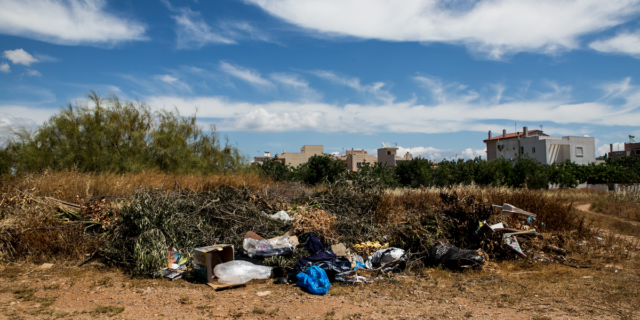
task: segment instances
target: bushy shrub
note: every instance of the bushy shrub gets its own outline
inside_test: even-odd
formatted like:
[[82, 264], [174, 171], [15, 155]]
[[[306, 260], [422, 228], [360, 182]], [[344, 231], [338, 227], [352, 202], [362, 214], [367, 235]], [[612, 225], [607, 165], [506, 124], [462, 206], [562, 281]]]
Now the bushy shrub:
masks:
[[347, 174], [348, 170], [346, 165], [344, 162], [334, 159], [332, 156], [323, 154], [324, 155], [315, 155], [309, 158], [307, 162], [301, 165], [295, 170], [300, 180], [310, 185], [314, 185], [323, 182], [334, 183], [339, 177]]
[[[16, 172], [41, 172], [47, 169], [60, 170], [75, 169], [86, 172], [139, 172], [143, 170], [158, 169], [165, 172], [180, 173], [216, 173], [232, 171], [242, 167], [244, 160], [236, 147], [226, 143], [222, 144], [213, 126], [207, 131], [197, 124], [196, 116], [186, 117], [181, 115], [176, 111], [163, 110], [155, 112], [143, 102], [120, 101], [115, 95], [105, 99], [93, 92], [88, 95], [89, 101], [78, 101], [74, 105], [70, 104], [48, 120], [33, 133], [17, 129], [13, 138], [4, 152], [9, 152], [11, 161], [9, 167]], [[0, 164], [0, 170], [6, 171], [7, 164]]]

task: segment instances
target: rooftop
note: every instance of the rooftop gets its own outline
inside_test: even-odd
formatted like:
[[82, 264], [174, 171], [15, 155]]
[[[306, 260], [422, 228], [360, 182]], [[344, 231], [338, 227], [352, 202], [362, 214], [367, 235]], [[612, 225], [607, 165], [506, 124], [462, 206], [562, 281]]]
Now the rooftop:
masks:
[[[516, 138], [521, 136], [525, 136], [523, 132], [518, 132], [514, 133], [506, 134], [506, 137], [501, 134], [491, 138], [492, 139], [486, 139], [482, 142], [486, 142], [490, 141], [503, 139]], [[531, 135], [533, 133], [537, 133], [534, 135], [541, 135], [543, 134], [541, 130], [531, 130], [527, 132]]]

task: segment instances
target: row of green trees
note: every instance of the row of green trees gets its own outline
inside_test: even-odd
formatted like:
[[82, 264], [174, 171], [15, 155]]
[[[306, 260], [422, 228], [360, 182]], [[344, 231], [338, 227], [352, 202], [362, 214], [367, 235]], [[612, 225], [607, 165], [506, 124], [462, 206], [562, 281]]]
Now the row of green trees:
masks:
[[575, 187], [581, 183], [587, 182], [591, 184], [640, 183], [640, 161], [631, 157], [608, 160], [602, 164], [578, 165], [569, 161], [548, 165], [542, 165], [536, 160], [525, 155], [513, 160], [500, 159], [489, 162], [478, 157], [472, 160], [443, 161], [437, 164], [427, 159], [416, 158], [410, 161], [403, 161], [393, 167], [378, 163], [365, 163], [359, 167], [359, 172], [349, 173], [345, 164], [327, 155], [318, 155], [310, 158], [308, 162], [296, 168], [285, 165], [278, 161], [270, 160], [260, 166], [262, 173], [266, 176], [277, 181], [302, 181], [309, 184], [315, 184], [321, 182], [333, 182], [343, 176], [356, 181], [368, 181], [384, 187], [405, 187], [436, 186], [440, 187], [459, 184], [470, 185], [522, 187], [537, 189], [545, 189], [551, 184], [556, 184], [562, 187]]
[[39, 172], [47, 169], [58, 170], [74, 169], [87, 172], [138, 172], [144, 170], [158, 170], [175, 173], [216, 173], [232, 171], [242, 167], [247, 163], [236, 147], [226, 142], [222, 143], [213, 126], [207, 131], [198, 124], [195, 116], [186, 117], [181, 115], [176, 111], [152, 111], [150, 107], [143, 102], [122, 101], [114, 95], [104, 98], [92, 92], [86, 96], [90, 99], [70, 104], [48, 120], [34, 132], [13, 129], [14, 136], [0, 151], [0, 174], [14, 174], [24, 172]]

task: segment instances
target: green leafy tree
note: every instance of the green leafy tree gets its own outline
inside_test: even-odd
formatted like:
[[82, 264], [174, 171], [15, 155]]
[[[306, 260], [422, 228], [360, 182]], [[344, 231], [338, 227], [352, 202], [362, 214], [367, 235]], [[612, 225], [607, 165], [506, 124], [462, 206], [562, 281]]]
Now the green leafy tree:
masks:
[[322, 155], [315, 155], [309, 158], [309, 159], [306, 163], [302, 164], [295, 170], [299, 180], [300, 180], [310, 185], [313, 185], [324, 182], [334, 183], [339, 177], [344, 176], [348, 174], [348, 169], [346, 163], [336, 159], [329, 155], [324, 154]]
[[46, 169], [63, 170], [75, 168], [82, 171], [95, 172], [101, 171], [120, 172], [135, 172], [147, 169], [159, 169], [166, 172], [181, 173], [212, 173], [233, 171], [242, 167], [246, 161], [239, 153], [237, 148], [227, 143], [222, 145], [213, 125], [207, 133], [198, 123], [196, 117], [183, 117], [178, 112], [165, 110], [154, 112], [143, 102], [123, 102], [113, 95], [105, 99], [92, 92], [87, 95], [90, 101], [80, 101], [74, 105], [70, 104], [48, 120], [33, 133], [15, 129], [15, 137], [8, 143], [12, 161], [11, 166], [16, 172], [38, 172]]
[[395, 173], [397, 177], [399, 185], [412, 187], [415, 188], [421, 186], [431, 186], [433, 177], [432, 168], [433, 163], [429, 159], [415, 158], [411, 160], [398, 162], [394, 168]]
[[266, 177], [271, 179], [275, 181], [288, 181], [295, 180], [295, 174], [294, 169], [290, 166], [285, 164], [277, 159], [267, 159], [260, 165], [259, 165], [261, 173]]
[[393, 168], [383, 163], [375, 162], [377, 163], [371, 163], [365, 162], [358, 165], [358, 172], [352, 173], [351, 177], [355, 185], [365, 188], [383, 187], [388, 188], [394, 188], [398, 186], [398, 180]]

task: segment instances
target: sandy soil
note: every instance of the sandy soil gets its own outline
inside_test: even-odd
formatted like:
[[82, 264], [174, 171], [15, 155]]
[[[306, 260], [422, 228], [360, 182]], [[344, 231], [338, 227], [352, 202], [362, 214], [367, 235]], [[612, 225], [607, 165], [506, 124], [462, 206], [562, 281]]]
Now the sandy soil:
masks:
[[[119, 271], [90, 266], [80, 268], [59, 266], [13, 265], [1, 265], [0, 292], [0, 319], [36, 318], [41, 319], [71, 318], [76, 319], [102, 318], [119, 319], [203, 319], [207, 318], [278, 319], [535, 319], [637, 319], [638, 315], [633, 306], [601, 295], [608, 284], [615, 286], [626, 283], [638, 283], [638, 273], [620, 266], [598, 270], [573, 269], [565, 266], [549, 265], [524, 271], [518, 270], [514, 264], [493, 265], [489, 270], [461, 274], [439, 269], [426, 269], [419, 275], [401, 275], [381, 280], [369, 285], [346, 285], [334, 284], [327, 296], [311, 295], [292, 285], [276, 285], [266, 281], [253, 281], [246, 287], [217, 292], [208, 286], [183, 280], [171, 282], [165, 279], [133, 279]], [[637, 294], [637, 290], [623, 294]], [[567, 295], [565, 290], [576, 290]]]

